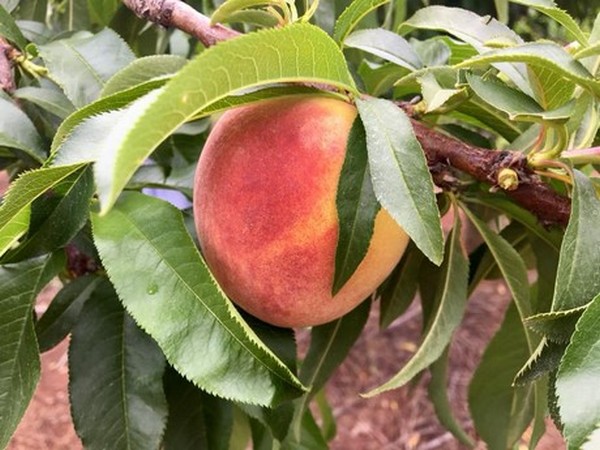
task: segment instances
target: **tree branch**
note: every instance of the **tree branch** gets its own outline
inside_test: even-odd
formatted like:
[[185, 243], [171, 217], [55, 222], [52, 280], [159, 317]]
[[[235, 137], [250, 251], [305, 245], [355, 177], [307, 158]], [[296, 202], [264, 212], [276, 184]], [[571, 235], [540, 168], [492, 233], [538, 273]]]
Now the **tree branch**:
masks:
[[417, 138], [424, 150], [430, 168], [435, 168], [440, 165], [453, 167], [471, 176], [478, 181], [489, 183], [493, 186], [498, 186], [499, 182], [498, 176], [501, 170], [506, 168], [511, 169], [515, 172], [518, 178], [518, 183], [515, 189], [505, 190], [506, 194], [519, 204], [537, 216], [544, 225], [556, 224], [561, 225], [567, 225], [570, 214], [570, 199], [556, 192], [541, 180], [528, 165], [526, 157], [522, 153], [506, 151], [496, 151], [475, 147], [431, 129], [416, 120], [411, 121]]
[[6, 40], [0, 37], [0, 89], [8, 93], [12, 93], [16, 88], [13, 70], [12, 55], [15, 50]]
[[211, 25], [210, 19], [180, 0], [123, 0], [123, 3], [139, 17], [148, 20], [166, 27], [173, 27], [181, 30], [200, 40], [207, 47], [212, 46], [218, 42], [238, 36], [240, 33], [219, 24]]
[[[516, 202], [537, 216], [544, 225], [566, 225], [570, 215], [570, 199], [556, 192], [546, 184], [528, 167], [526, 158], [520, 153], [505, 151], [493, 151], [472, 146], [436, 131], [413, 119], [414, 131], [427, 157], [429, 166], [438, 185], [444, 188], [444, 182], [435, 174], [446, 169], [457, 169], [471, 176], [478, 181], [489, 183], [493, 186], [499, 186], [498, 174], [504, 168], [512, 169], [518, 178], [518, 184], [504, 191]], [[198, 39], [206, 46], [238, 36], [240, 33], [220, 25], [211, 25], [210, 20], [205, 16], [179, 0], [122, 0], [124, 4], [134, 11], [138, 16], [167, 27], [174, 27], [184, 31]]]

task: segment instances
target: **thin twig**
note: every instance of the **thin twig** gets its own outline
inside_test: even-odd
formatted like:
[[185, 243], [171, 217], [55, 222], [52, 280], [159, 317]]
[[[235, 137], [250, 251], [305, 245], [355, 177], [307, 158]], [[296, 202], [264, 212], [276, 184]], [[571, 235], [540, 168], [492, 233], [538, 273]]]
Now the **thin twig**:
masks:
[[[506, 192], [513, 200], [537, 216], [544, 225], [567, 225], [570, 213], [570, 199], [556, 192], [546, 184], [528, 167], [526, 160], [521, 153], [504, 151], [492, 151], [468, 145], [429, 128], [413, 119], [413, 126], [417, 137], [426, 154], [430, 168], [434, 171], [444, 167], [449, 170], [457, 169], [470, 175], [477, 180], [497, 186], [497, 178], [500, 168], [512, 168], [518, 175], [518, 186], [514, 189]], [[167, 27], [174, 27], [184, 31], [197, 38], [206, 46], [238, 36], [238, 32], [219, 25], [212, 25], [207, 17], [179, 0], [123, 0], [124, 4], [134, 11], [138, 16]]]
[[180, 0], [123, 0], [124, 4], [135, 13], [138, 17], [143, 18], [168, 28], [173, 27], [181, 30], [200, 40], [207, 47], [212, 46], [218, 42], [238, 36], [240, 33], [219, 24], [211, 25], [210, 19]]

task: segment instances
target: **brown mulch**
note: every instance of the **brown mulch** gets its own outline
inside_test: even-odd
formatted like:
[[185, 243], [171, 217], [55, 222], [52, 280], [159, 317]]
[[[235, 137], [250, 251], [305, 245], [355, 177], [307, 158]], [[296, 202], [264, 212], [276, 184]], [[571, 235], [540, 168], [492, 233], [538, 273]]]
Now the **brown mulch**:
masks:
[[[379, 331], [377, 312], [373, 312], [363, 333], [347, 359], [336, 372], [326, 389], [337, 421], [337, 434], [331, 445], [332, 450], [460, 450], [464, 448], [438, 423], [427, 397], [428, 374], [423, 375], [417, 383], [368, 399], [361, 398], [359, 394], [365, 392], [387, 380], [397, 372], [417, 348], [421, 324], [418, 306], [414, 306], [385, 331]], [[82, 446], [73, 428], [68, 403], [68, 390], [67, 341], [42, 356], [42, 376], [32, 401], [8, 448], [10, 450], [80, 450]], [[460, 423], [474, 436], [466, 401], [468, 383], [486, 344], [498, 327], [509, 300], [505, 286], [500, 283], [484, 283], [470, 301], [467, 313], [451, 347], [451, 365], [449, 379], [450, 399]], [[549, 420], [548, 430], [539, 446], [538, 450], [561, 450], [565, 448], [563, 441]], [[35, 311], [42, 312], [57, 288], [55, 284], [41, 294]], [[0, 172], [0, 194], [7, 185]], [[486, 447], [480, 444], [478, 450]]]

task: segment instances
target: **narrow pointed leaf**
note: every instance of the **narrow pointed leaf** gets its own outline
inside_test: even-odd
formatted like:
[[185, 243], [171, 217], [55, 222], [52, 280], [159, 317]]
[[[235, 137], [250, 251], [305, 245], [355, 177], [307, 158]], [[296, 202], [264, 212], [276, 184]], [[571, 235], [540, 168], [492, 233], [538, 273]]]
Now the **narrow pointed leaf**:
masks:
[[588, 39], [575, 20], [565, 11], [557, 7], [553, 0], [509, 0], [514, 3], [530, 7], [548, 16], [557, 22], [566, 30], [570, 37], [576, 40], [583, 46], [587, 45]]
[[379, 28], [377, 29], [368, 29], [355, 31], [345, 39], [344, 44], [346, 47], [355, 48], [365, 51], [410, 70], [415, 70], [421, 68], [423, 64], [418, 55], [408, 42], [403, 38], [395, 33]]
[[348, 6], [340, 15], [335, 23], [333, 35], [336, 42], [342, 44], [348, 35], [368, 13], [389, 2], [391, 0], [353, 0]]
[[15, 239], [17, 235], [24, 233], [29, 225], [29, 218], [31, 203], [49, 189], [82, 167], [82, 165], [77, 165], [65, 166], [56, 168], [40, 169], [25, 173], [12, 183], [8, 191], [0, 208], [0, 256], [8, 249], [7, 244]]
[[552, 310], [557, 311], [573, 309], [584, 305], [591, 301], [600, 290], [600, 277], [597, 270], [600, 266], [600, 226], [600, 200], [590, 180], [581, 172], [574, 170], [574, 186], [570, 218], [561, 247], [556, 285], [553, 301]]
[[581, 447], [597, 427], [600, 422], [600, 392], [597, 388], [600, 383], [600, 337], [598, 333], [600, 326], [600, 293], [594, 299], [577, 324], [576, 330], [562, 359], [556, 381], [556, 390], [561, 420], [564, 426], [563, 432], [568, 444], [568, 449], [577, 449]]
[[164, 357], [155, 342], [137, 326], [131, 317], [125, 312], [108, 280], [104, 279], [85, 304], [72, 334], [69, 350], [69, 394], [75, 428], [86, 449], [143, 450], [158, 450], [166, 421], [167, 409], [162, 380], [165, 366]]
[[166, 202], [139, 194], [130, 193], [122, 199], [111, 213], [102, 217], [93, 214], [94, 238], [104, 265], [124, 305], [139, 324], [157, 341], [171, 364], [183, 375], [208, 392], [223, 397], [249, 403], [268, 405], [299, 395], [302, 391], [302, 386], [285, 365], [267, 348], [258, 339], [226, 298], [213, 279], [184, 226], [181, 214], [177, 209]]
[[27, 41], [20, 30], [15, 21], [3, 4], [0, 4], [0, 37], [3, 37], [11, 41], [17, 45], [22, 51], [27, 44]]
[[169, 407], [168, 421], [163, 440], [165, 450], [195, 450], [199, 449], [222, 450], [228, 450], [233, 426], [233, 405], [229, 402], [216, 398], [205, 393], [170, 368], [165, 377], [165, 391]]
[[488, 450], [505, 450], [512, 447], [527, 427], [533, 415], [533, 397], [530, 386], [514, 387], [512, 383], [516, 373], [523, 365], [529, 356], [527, 340], [517, 308], [511, 303], [505, 317], [503, 324], [486, 349], [469, 387], [469, 406], [477, 433], [486, 442]]
[[381, 99], [357, 100], [357, 106], [366, 131], [369, 165], [375, 195], [381, 204], [407, 233], [423, 253], [433, 262], [439, 265], [443, 258], [443, 238], [439, 213], [435, 200], [432, 180], [422, 148], [416, 139], [410, 121], [401, 109], [390, 101]]
[[20, 88], [13, 93], [14, 97], [28, 101], [55, 115], [60, 118], [63, 119], [75, 111], [75, 107], [71, 102], [63, 93], [58, 90], [54, 90], [46, 88], [28, 86], [26, 87]]
[[301, 366], [299, 377], [302, 382], [311, 388], [313, 394], [320, 390], [334, 370], [339, 366], [358, 338], [367, 321], [370, 308], [370, 301], [365, 301], [349, 313], [337, 320], [314, 328], [311, 334], [311, 343], [307, 354]]
[[551, 342], [546, 339], [542, 339], [537, 349], [533, 352], [528, 360], [516, 375], [513, 384], [517, 386], [522, 386], [536, 381], [545, 375], [555, 371], [559, 366], [562, 357], [566, 348], [566, 344]]
[[95, 275], [88, 275], [76, 278], [64, 286], [57, 294], [50, 304], [48, 308], [35, 324], [35, 329], [41, 353], [42, 352], [49, 350], [62, 341], [71, 331], [78, 318], [82, 308], [101, 280], [101, 278]]
[[463, 209], [484, 240], [492, 254], [507, 284], [515, 302], [522, 320], [531, 315], [532, 308], [530, 303], [529, 286], [526, 266], [518, 252], [502, 237], [494, 233], [482, 220], [478, 218], [468, 209], [463, 206]]
[[[414, 29], [438, 30], [446, 32], [471, 45], [479, 54], [488, 50], [487, 44], [494, 41], [509, 45], [523, 44], [523, 40], [512, 30], [504, 24], [488, 16], [483, 17], [464, 9], [436, 5], [420, 9], [410, 18], [401, 25], [398, 31], [402, 35]], [[515, 84], [524, 92], [528, 94], [531, 92], [525, 68], [517, 65], [499, 63], [496, 68], [506, 73]], [[458, 55], [453, 55], [452, 59], [456, 61]]]
[[460, 323], [462, 319], [467, 300], [468, 262], [460, 243], [460, 222], [457, 215], [455, 223], [446, 245], [446, 257], [441, 267], [441, 276], [435, 302], [435, 309], [429, 318], [422, 342], [414, 355], [401, 371], [384, 384], [368, 392], [365, 396], [371, 397], [385, 391], [397, 388], [405, 384], [440, 357], [451, 340], [453, 333]]
[[370, 301], [366, 300], [349, 313], [338, 319], [329, 323], [316, 327], [312, 330], [309, 350], [300, 368], [299, 379], [310, 389], [301, 399], [296, 407], [294, 420], [291, 426], [290, 441], [299, 442], [302, 437], [302, 428], [305, 424], [305, 411], [308, 411], [308, 404], [311, 399], [325, 384], [334, 371], [343, 361], [361, 333], [367, 321], [370, 309]]
[[380, 328], [386, 328], [391, 325], [394, 320], [399, 317], [408, 309], [415, 297], [418, 288], [419, 274], [424, 257], [424, 255], [415, 247], [413, 243], [409, 243], [400, 263], [394, 270], [389, 278], [382, 286], [379, 291], [380, 297]]
[[29, 226], [31, 210], [30, 206], [27, 206], [16, 213], [4, 226], [0, 228], [0, 256], [4, 255], [9, 250], [13, 247], [22, 236], [26, 234]]
[[336, 199], [339, 227], [338, 243], [336, 248], [335, 271], [333, 286], [333, 295], [337, 293], [350, 278], [366, 255], [373, 232], [375, 219], [380, 207], [373, 191], [368, 163], [368, 157], [365, 130], [358, 116], [351, 129], [348, 139], [346, 155], [341, 172]]
[[125, 67], [119, 71], [108, 80], [101, 92], [101, 97], [107, 97], [121, 91], [132, 88], [138, 85], [157, 78], [171, 76], [183, 67], [187, 63], [186, 59], [179, 56], [171, 55], [153, 55], [136, 59]]
[[0, 404], [0, 448], [5, 448], [22, 417], [32, 397], [40, 375], [39, 353], [33, 325], [33, 304], [38, 293], [62, 267], [62, 261], [56, 257], [45, 256], [16, 264], [0, 265], [0, 332], [2, 339], [0, 346]]
[[[28, 234], [21, 244], [13, 251], [8, 254], [6, 259], [13, 261], [51, 252], [66, 245], [86, 223], [89, 217], [89, 207], [94, 191], [94, 183], [91, 168], [83, 168], [62, 182], [67, 185], [60, 193], [60, 195], [53, 193], [32, 204], [30, 229]], [[59, 190], [60, 186], [54, 186], [54, 190]]]
[[455, 416], [448, 396], [449, 390], [447, 383], [447, 374], [449, 362], [449, 353], [447, 348], [440, 358], [430, 366], [431, 379], [428, 385], [428, 395], [433, 405], [438, 419], [442, 425], [456, 437], [456, 439], [469, 448], [474, 448], [474, 442], [458, 422]]
[[42, 162], [46, 156], [46, 151], [42, 140], [34, 125], [26, 114], [13, 102], [0, 96], [0, 146], [12, 148], [22, 151], [35, 161]]
[[544, 66], [570, 80], [588, 89], [598, 97], [600, 94], [600, 82], [594, 79], [593, 77], [583, 64], [573, 58], [565, 49], [557, 44], [553, 43], [541, 42], [543, 43], [529, 43], [507, 48], [492, 50], [459, 63], [455, 67], [460, 68], [471, 67], [484, 64], [490, 64], [502, 62], [521, 62], [539, 66]]
[[60, 85], [71, 102], [78, 108], [82, 107], [96, 99], [110, 77], [135, 59], [134, 55], [125, 42], [112, 30], [106, 28], [94, 36], [87, 33], [78, 33], [71, 37], [54, 41], [50, 43], [39, 46], [39, 52], [49, 71], [49, 76]]
[[575, 329], [576, 324], [589, 305], [589, 303], [580, 307], [568, 310], [555, 311], [546, 313], [541, 313], [527, 318], [524, 323], [531, 329], [547, 338], [548, 340], [559, 343], [568, 343]]

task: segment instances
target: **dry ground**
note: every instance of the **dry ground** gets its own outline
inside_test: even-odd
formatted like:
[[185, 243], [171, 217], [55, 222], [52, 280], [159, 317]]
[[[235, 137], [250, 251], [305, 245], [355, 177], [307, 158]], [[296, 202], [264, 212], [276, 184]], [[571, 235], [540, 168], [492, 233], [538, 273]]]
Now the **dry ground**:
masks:
[[[459, 450], [463, 448], [438, 423], [426, 395], [428, 377], [424, 376], [416, 385], [406, 387], [369, 399], [363, 399], [359, 395], [391, 377], [408, 359], [415, 350], [419, 337], [420, 323], [418, 307], [413, 307], [384, 332], [378, 331], [376, 311], [372, 316], [366, 328], [348, 358], [336, 372], [327, 389], [338, 424], [338, 433], [331, 446], [335, 450]], [[42, 377], [28, 410], [9, 446], [8, 450], [80, 450], [82, 446], [74, 431], [69, 412], [67, 387], [68, 379], [67, 356], [67, 342], [42, 355]], [[466, 391], [469, 380], [487, 342], [496, 330], [509, 300], [504, 284], [487, 282], [471, 299], [465, 319], [453, 342], [451, 352], [450, 397], [457, 416], [469, 432], [473, 433], [466, 406]], [[561, 450], [565, 448], [558, 433], [549, 422], [549, 431], [539, 446], [538, 450]], [[55, 286], [41, 295], [36, 310], [42, 313]], [[6, 185], [0, 172], [0, 193]]]

